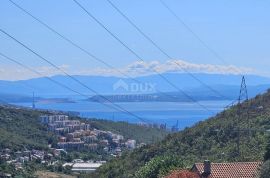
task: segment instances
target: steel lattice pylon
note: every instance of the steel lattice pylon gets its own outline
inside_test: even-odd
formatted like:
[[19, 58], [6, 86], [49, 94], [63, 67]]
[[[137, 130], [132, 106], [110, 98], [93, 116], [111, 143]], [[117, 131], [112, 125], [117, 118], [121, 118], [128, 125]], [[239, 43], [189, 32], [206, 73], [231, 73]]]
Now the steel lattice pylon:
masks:
[[240, 90], [238, 101], [238, 104], [242, 104], [241, 103], [248, 100], [248, 94], [247, 90], [246, 81], [244, 76], [242, 76], [242, 80]]
[[[242, 76], [241, 86], [240, 89], [238, 101], [238, 105], [237, 112], [238, 116], [237, 121], [237, 153], [239, 157], [241, 155], [240, 150], [240, 123], [243, 116], [245, 116], [247, 121], [248, 127], [247, 129], [248, 133], [248, 137], [250, 134], [250, 127], [249, 112], [248, 93], [246, 83], [245, 76]], [[248, 103], [243, 103], [246, 102]]]

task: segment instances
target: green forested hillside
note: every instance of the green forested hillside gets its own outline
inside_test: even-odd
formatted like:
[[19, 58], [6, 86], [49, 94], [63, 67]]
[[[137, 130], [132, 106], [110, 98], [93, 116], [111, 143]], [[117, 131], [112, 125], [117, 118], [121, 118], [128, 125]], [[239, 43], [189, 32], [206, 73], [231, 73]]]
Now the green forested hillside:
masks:
[[[62, 112], [58, 112], [54, 111], [53, 113], [49, 111], [33, 110], [15, 106], [9, 105], [0, 105], [0, 153], [6, 148], [12, 149], [12, 156], [15, 151], [21, 151], [27, 149], [33, 149], [44, 150], [44, 151], [48, 149], [48, 143], [57, 143], [56, 135], [47, 131], [47, 128], [40, 123], [39, 116], [46, 114], [63, 114]], [[162, 139], [166, 132], [156, 129], [151, 128], [147, 128], [132, 124], [128, 124], [123, 122], [115, 122], [100, 120], [91, 119], [89, 120], [84, 120], [78, 117], [69, 117], [72, 119], [79, 119], [85, 122], [89, 122], [91, 127], [94, 128], [121, 134], [126, 138], [136, 139], [140, 142], [148, 143]], [[13, 164], [7, 164], [4, 159], [0, 159], [0, 178], [3, 173], [12, 173], [13, 176], [29, 177], [33, 177], [36, 170], [44, 170], [49, 169], [50, 171], [55, 170], [59, 172], [63, 171], [62, 167], [56, 166], [52, 170], [50, 166], [46, 167], [38, 162], [32, 162], [24, 164], [24, 170], [18, 172]], [[92, 159], [97, 157], [99, 160], [102, 155], [102, 153], [87, 151], [81, 152], [73, 151], [68, 154], [68, 159], [83, 158]], [[108, 155], [104, 155], [106, 159], [110, 159]], [[142, 136], [147, 135], [146, 138]], [[69, 171], [64, 173], [70, 173]]]
[[[51, 133], [47, 132], [46, 128], [40, 124], [39, 116], [45, 114], [51, 114], [49, 112], [19, 108], [12, 106], [4, 106], [3, 104], [0, 108], [0, 148], [9, 148], [16, 149], [23, 148], [25, 145], [28, 149], [33, 148], [46, 148], [48, 143], [56, 140], [55, 136]], [[98, 129], [115, 132], [120, 134], [127, 138], [135, 139], [139, 141], [139, 142], [150, 143], [153, 141], [161, 140], [167, 133], [161, 130], [152, 128], [148, 128], [136, 125], [123, 122], [116, 122], [101, 120], [91, 119], [89, 120], [85, 120], [85, 122], [89, 122], [92, 127]], [[73, 117], [73, 119], [82, 119], [77, 117]]]
[[[191, 165], [195, 162], [201, 162], [208, 159], [214, 162], [235, 161], [254, 161], [263, 160], [263, 156], [265, 151], [265, 147], [268, 139], [268, 134], [267, 130], [270, 129], [270, 91], [253, 99], [238, 106], [234, 106], [212, 118], [202, 122], [198, 123], [192, 127], [175, 134], [171, 134], [161, 141], [155, 144], [146, 146], [142, 148], [138, 149], [119, 158], [115, 159], [101, 167], [97, 172], [89, 177], [110, 178], [124, 178], [133, 177], [138, 170], [145, 166], [145, 164], [154, 158], [161, 156], [171, 156], [173, 155], [184, 161], [184, 165]], [[237, 151], [237, 133], [240, 133], [240, 155]], [[250, 108], [250, 122], [248, 122], [247, 112], [246, 108]], [[239, 130], [236, 123], [239, 118]], [[237, 113], [240, 106], [241, 112]], [[247, 130], [249, 124], [251, 129]]]
[[9, 106], [0, 106], [0, 149], [5, 148], [18, 149], [22, 149], [25, 145], [28, 149], [33, 148], [46, 148], [49, 141], [54, 141], [54, 136], [46, 131], [45, 127], [41, 125], [38, 119], [42, 112], [16, 108]]

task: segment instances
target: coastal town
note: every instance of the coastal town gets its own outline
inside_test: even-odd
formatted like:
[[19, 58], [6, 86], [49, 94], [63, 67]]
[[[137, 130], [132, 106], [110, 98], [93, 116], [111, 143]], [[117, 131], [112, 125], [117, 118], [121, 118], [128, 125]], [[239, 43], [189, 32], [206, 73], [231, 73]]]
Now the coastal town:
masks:
[[65, 1], [5, 0], [0, 2], [0, 174], [0, 178], [270, 178], [270, 69], [270, 55], [269, 51], [270, 39], [270, 1], [230, 1], [226, 0], [212, 1], [188, 1], [166, 0], [147, 1], [105, 0], [100, 1], [74, 0]]
[[123, 149], [132, 149], [136, 148], [137, 144], [136, 145], [136, 140], [129, 139], [125, 139], [122, 135], [103, 130], [93, 129], [91, 128], [90, 124], [85, 123], [78, 120], [71, 120], [68, 116], [64, 115], [46, 115], [40, 117], [41, 123], [47, 126], [48, 130], [54, 133], [58, 136], [58, 141], [57, 146], [59, 149], [70, 150], [83, 150], [88, 149], [86, 150], [96, 151], [101, 149], [108, 153], [109, 153], [113, 156], [117, 156], [121, 155]]
[[0, 155], [1, 159], [8, 164], [13, 165], [17, 171], [23, 171], [25, 164], [33, 161], [47, 167], [54, 166], [62, 166], [64, 170], [67, 167], [70, 171], [80, 173], [87, 173], [95, 171], [99, 167], [107, 161], [101, 160], [84, 160], [79, 157], [69, 161], [63, 160], [62, 156], [67, 157], [72, 151], [83, 152], [85, 151], [90, 152], [97, 152], [101, 154], [105, 154], [111, 157], [116, 157], [120, 156], [124, 150], [131, 150], [143, 145], [143, 143], [138, 144], [136, 140], [123, 138], [124, 136], [109, 131], [99, 130], [91, 127], [91, 125], [79, 120], [70, 119], [68, 115], [60, 115], [57, 114], [53, 115], [44, 115], [39, 118], [41, 124], [47, 128], [47, 131], [53, 133], [57, 139], [57, 144], [48, 144], [48, 148], [43, 150], [32, 149], [16, 150], [16, 151], [6, 148], [0, 151]]

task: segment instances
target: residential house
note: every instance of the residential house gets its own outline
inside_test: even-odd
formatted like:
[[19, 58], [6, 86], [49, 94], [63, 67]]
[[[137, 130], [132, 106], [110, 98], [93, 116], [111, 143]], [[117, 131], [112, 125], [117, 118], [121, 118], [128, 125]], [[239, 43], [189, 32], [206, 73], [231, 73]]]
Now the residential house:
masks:
[[94, 143], [92, 144], [84, 144], [84, 147], [87, 148], [92, 151], [96, 151], [98, 148], [98, 144]]
[[40, 117], [41, 123], [46, 124], [48, 124], [59, 121], [64, 121], [68, 120], [68, 116], [64, 115], [45, 115]]
[[127, 148], [131, 149], [135, 149], [136, 147], [136, 140], [132, 140], [131, 139], [127, 140], [127, 142], [125, 144]]
[[176, 170], [170, 173], [170, 174], [165, 177], [166, 178], [200, 178], [200, 176], [196, 173], [192, 172], [188, 170]]
[[244, 162], [224, 163], [211, 163], [210, 161], [206, 161], [203, 163], [197, 163], [192, 167], [191, 171], [198, 174], [201, 178], [258, 178], [259, 174], [259, 169], [262, 164], [262, 162]]

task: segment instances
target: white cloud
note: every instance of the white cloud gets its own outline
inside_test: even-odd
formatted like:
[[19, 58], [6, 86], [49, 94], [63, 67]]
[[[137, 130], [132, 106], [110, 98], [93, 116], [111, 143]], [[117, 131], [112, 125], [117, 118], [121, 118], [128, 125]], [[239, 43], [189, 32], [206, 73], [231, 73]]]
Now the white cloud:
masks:
[[[52, 76], [62, 74], [61, 71], [49, 66], [41, 66], [33, 68], [32, 66], [32, 70], [33, 69], [41, 74], [42, 76], [39, 75], [27, 69], [19, 67], [11, 66], [0, 66], [0, 79], [3, 80], [13, 80], [11, 81], [18, 80], [22, 80], [27, 79], [40, 77], [45, 76]], [[59, 65], [61, 66], [56, 66], [58, 67], [62, 70], [67, 71], [70, 67], [67, 65]]]
[[[136, 61], [126, 66], [117, 69], [117, 71], [113, 69], [101, 68], [94, 68], [75, 69], [70, 66], [65, 64], [58, 67], [72, 75], [90, 75], [113, 76], [124, 76], [120, 73], [123, 73], [129, 76], [140, 76], [152, 74], [155, 74], [155, 70], [160, 73], [171, 72], [178, 72], [185, 73], [183, 72], [198, 73], [221, 74], [259, 74], [255, 69], [243, 67], [238, 67], [231, 65], [227, 66], [223, 65], [201, 64], [192, 63], [181, 60], [171, 60], [163, 63], [156, 61], [144, 62], [140, 61]], [[0, 79], [5, 80], [17, 80], [41, 77], [26, 69], [24, 69], [12, 66], [2, 66], [0, 69]], [[49, 66], [40, 66], [34, 68], [44, 76], [50, 76], [62, 74], [61, 72], [54, 68]]]
[[220, 74], [254, 74], [256, 73], [255, 69], [243, 67], [237, 67], [232, 65], [226, 66], [219, 65], [205, 64], [199, 64], [191, 63], [181, 60], [171, 60], [169, 61], [164, 62], [166, 63], [161, 63], [157, 61], [152, 61], [148, 63], [140, 61], [135, 62], [129, 65], [126, 68], [122, 69], [126, 72], [136, 75], [146, 75], [154, 73], [156, 71], [160, 73], [171, 72], [179, 72], [186, 73], [184, 72], [195, 73], [199, 73]]

